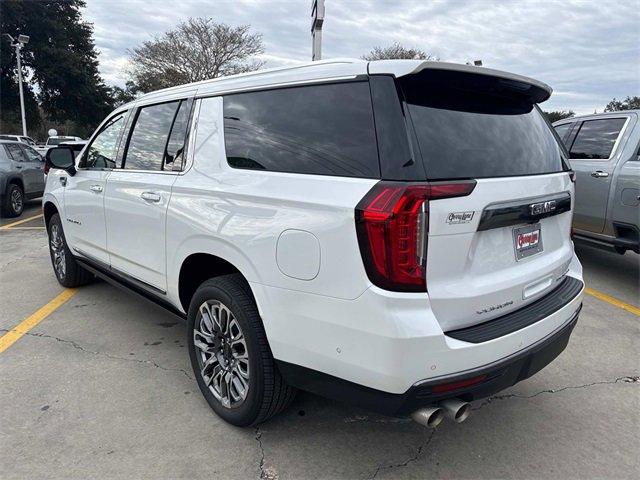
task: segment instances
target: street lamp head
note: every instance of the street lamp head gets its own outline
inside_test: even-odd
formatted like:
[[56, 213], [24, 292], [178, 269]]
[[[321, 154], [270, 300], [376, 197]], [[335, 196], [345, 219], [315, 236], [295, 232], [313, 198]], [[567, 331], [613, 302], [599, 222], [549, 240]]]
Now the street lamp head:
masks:
[[24, 35], [20, 34], [19, 36], [18, 34], [18, 42], [24, 45], [28, 43], [30, 38], [28, 35]]

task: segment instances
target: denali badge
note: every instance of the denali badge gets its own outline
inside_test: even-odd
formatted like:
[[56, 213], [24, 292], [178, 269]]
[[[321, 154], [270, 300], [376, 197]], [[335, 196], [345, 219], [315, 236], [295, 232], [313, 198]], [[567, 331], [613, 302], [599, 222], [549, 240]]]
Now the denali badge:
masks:
[[511, 305], [513, 305], [514, 301], [509, 301], [504, 303], [493, 306], [492, 306], [479, 310], [476, 311], [477, 314], [483, 314], [495, 311]]
[[472, 219], [474, 215], [474, 211], [469, 211], [465, 212], [450, 212], [446, 220], [446, 223], [451, 224], [456, 224], [469, 223]]
[[556, 200], [549, 201], [541, 202], [529, 205], [531, 215], [538, 215], [553, 212], [556, 208]]

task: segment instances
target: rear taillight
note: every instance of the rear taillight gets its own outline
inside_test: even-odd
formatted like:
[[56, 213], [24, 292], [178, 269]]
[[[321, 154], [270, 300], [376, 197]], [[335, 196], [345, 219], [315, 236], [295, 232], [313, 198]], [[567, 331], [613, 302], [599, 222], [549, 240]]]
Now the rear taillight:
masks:
[[355, 213], [358, 238], [361, 253], [367, 274], [372, 283], [382, 288], [393, 291], [418, 292], [426, 291], [426, 252], [428, 229], [428, 201], [469, 195], [474, 190], [476, 183], [473, 179], [468, 181], [429, 183], [414, 183], [381, 181], [374, 186], [357, 205]]

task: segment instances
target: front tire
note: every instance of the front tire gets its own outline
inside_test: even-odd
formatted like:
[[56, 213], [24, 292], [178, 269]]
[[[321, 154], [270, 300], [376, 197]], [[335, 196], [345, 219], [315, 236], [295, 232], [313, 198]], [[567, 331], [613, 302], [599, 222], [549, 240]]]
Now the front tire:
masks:
[[5, 217], [11, 218], [20, 216], [23, 212], [24, 208], [24, 193], [21, 187], [16, 184], [9, 184], [5, 197], [4, 205], [2, 205], [2, 212]]
[[258, 425], [286, 408], [294, 397], [296, 390], [286, 384], [276, 367], [256, 305], [247, 283], [239, 273], [217, 277], [206, 281], [196, 291], [190, 304], [188, 315], [188, 343], [191, 362], [200, 390], [212, 409], [224, 420], [236, 426]]
[[93, 275], [79, 265], [73, 256], [67, 244], [59, 214], [55, 213], [51, 218], [48, 225], [49, 247], [52, 264], [58, 282], [63, 286], [69, 288], [81, 286], [88, 283], [92, 280]]

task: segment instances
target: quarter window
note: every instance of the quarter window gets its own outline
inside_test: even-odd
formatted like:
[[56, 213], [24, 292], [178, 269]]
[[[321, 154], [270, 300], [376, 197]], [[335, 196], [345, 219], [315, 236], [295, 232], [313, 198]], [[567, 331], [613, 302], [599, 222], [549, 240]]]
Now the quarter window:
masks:
[[554, 128], [560, 139], [564, 142], [565, 142], [565, 138], [567, 135], [569, 131], [572, 124], [573, 123], [565, 123], [567, 124], [558, 125], [554, 127]]
[[570, 159], [609, 159], [616, 141], [625, 123], [626, 118], [611, 118], [609, 119], [590, 120], [584, 121], [571, 147], [570, 154]]
[[351, 82], [338, 84], [317, 85], [229, 95], [224, 98], [224, 123], [226, 154], [229, 165], [236, 168], [298, 173], [370, 178], [380, 178], [380, 172], [370, 93], [368, 82]]
[[125, 169], [156, 171], [165, 170], [181, 170], [191, 101], [175, 101], [172, 102], [146, 106], [139, 109], [129, 141], [124, 165]]
[[124, 124], [125, 112], [117, 115], [107, 122], [89, 146], [81, 166], [85, 168], [94, 169], [110, 169], [115, 168], [115, 162], [119, 141]]
[[35, 150], [28, 146], [24, 146], [22, 147], [28, 160], [32, 162], [41, 162], [44, 160], [43, 159]]

